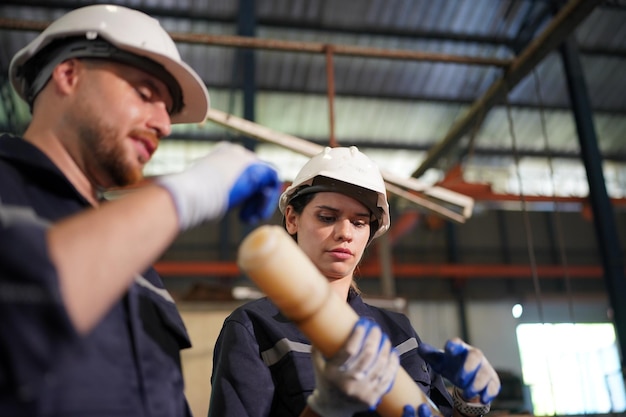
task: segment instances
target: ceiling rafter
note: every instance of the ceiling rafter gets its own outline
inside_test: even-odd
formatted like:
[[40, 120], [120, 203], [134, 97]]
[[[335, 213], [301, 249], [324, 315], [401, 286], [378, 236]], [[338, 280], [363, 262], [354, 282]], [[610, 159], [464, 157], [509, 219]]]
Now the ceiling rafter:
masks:
[[565, 5], [555, 16], [545, 30], [529, 44], [513, 62], [503, 76], [494, 82], [482, 97], [478, 98], [462, 118], [453, 125], [447, 135], [430, 149], [425, 159], [412, 175], [417, 178], [421, 177], [427, 170], [434, 167], [440, 159], [444, 157], [469, 133], [480, 126], [486, 115], [496, 104], [502, 103], [509, 91], [531, 72], [533, 68], [568, 37], [602, 0], [572, 0]]
[[[382, 28], [369, 25], [351, 26], [343, 26], [325, 23], [313, 23], [307, 20], [258, 16], [256, 22], [257, 27], [262, 27], [289, 30], [306, 30], [336, 34], [359, 35], [365, 34], [379, 37], [452, 42], [466, 44], [502, 46], [514, 51], [519, 48], [520, 39], [511, 37], [465, 33], [458, 33], [453, 31], [430, 29], [431, 30]], [[148, 14], [157, 17], [163, 17], [201, 22], [212, 22], [237, 25], [237, 15], [220, 15], [198, 12], [190, 13], [185, 9], [166, 8], [151, 6], [137, 8]], [[4, 0], [3, 5], [28, 6], [49, 9], [61, 9], [74, 7], [70, 2], [55, 0]], [[626, 48], [600, 46], [588, 47], [581, 45], [579, 49], [581, 54], [612, 57], [626, 58]], [[626, 10], [626, 6], [613, 4], [606, 2], [597, 7], [614, 8], [620, 10]], [[110, 4], [126, 5], [125, 1], [109, 1]], [[538, 17], [534, 25], [535, 30], [541, 22]], [[547, 3], [551, 0], [536, 1], [536, 3]]]

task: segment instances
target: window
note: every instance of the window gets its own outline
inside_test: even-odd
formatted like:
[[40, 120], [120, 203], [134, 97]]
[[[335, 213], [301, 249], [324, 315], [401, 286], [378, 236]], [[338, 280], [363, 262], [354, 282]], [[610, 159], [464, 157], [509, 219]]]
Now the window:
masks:
[[535, 415], [566, 415], [596, 413], [623, 412], [626, 408], [626, 401], [619, 357], [613, 325], [608, 323], [586, 324], [558, 323], [560, 324], [520, 324], [517, 328], [517, 335], [520, 352], [524, 382], [530, 389]]

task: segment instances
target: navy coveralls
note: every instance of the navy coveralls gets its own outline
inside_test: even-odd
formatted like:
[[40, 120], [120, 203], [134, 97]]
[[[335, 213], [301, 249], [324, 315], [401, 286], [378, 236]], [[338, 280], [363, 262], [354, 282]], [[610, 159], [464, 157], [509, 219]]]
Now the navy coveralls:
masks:
[[[299, 415], [305, 407], [307, 398], [312, 392], [315, 386], [314, 372], [310, 355], [311, 348], [310, 343], [294, 324], [284, 317], [269, 299], [263, 298], [240, 306], [225, 320], [214, 350], [211, 401], [209, 417], [294, 417]], [[407, 372], [440, 409], [444, 416], [452, 415], [452, 401], [440, 376], [434, 373], [418, 353], [416, 348], [421, 342], [406, 316], [367, 305], [352, 288], [348, 297], [348, 303], [359, 316], [371, 318], [379, 324], [401, 355], [401, 364]], [[379, 415], [373, 412], [358, 415]]]
[[82, 417], [89, 416], [168, 417], [191, 416], [184, 394], [179, 350], [190, 346], [188, 335], [174, 303], [156, 272], [151, 269], [138, 276], [127, 293], [88, 335], [80, 337], [73, 327], [61, 301], [58, 278], [47, 252], [44, 225], [90, 207], [88, 203], [43, 153], [27, 142], [19, 138], [3, 135], [0, 139], [0, 416], [47, 416]]

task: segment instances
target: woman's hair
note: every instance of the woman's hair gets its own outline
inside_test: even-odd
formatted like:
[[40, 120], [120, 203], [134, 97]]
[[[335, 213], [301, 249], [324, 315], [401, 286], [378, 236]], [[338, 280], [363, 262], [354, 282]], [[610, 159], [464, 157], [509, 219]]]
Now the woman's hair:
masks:
[[[316, 192], [299, 194], [300, 188], [304, 188], [309, 187], [305, 185], [299, 188], [294, 194], [296, 197], [289, 201], [288, 205], [291, 205], [296, 213], [299, 215], [301, 215], [304, 209], [311, 201], [317, 193]], [[354, 277], [351, 282], [351, 286], [357, 293], [361, 292], [356, 283]], [[282, 220], [283, 226], [286, 230], [286, 219], [284, 215]], [[295, 234], [291, 235], [293, 239], [297, 242], [297, 233], [293, 233]]]
[[[309, 187], [306, 185], [298, 188], [294, 193], [295, 197], [290, 200], [288, 204], [292, 206], [294, 210], [297, 214], [301, 215], [304, 209], [314, 197], [316, 193], [312, 193], [302, 194], [299, 193], [300, 190]], [[286, 230], [286, 219], [284, 215], [282, 220], [283, 226]], [[291, 236], [297, 243], [297, 232]]]

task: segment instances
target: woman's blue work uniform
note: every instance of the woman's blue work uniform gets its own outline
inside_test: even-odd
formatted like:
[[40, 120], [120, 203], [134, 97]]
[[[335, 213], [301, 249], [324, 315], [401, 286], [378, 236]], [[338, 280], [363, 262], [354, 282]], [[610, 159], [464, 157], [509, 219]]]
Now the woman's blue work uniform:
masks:
[[[310, 356], [311, 344], [295, 325], [282, 315], [277, 307], [267, 297], [247, 303], [238, 308], [225, 320], [214, 350], [211, 401], [209, 417], [292, 417], [299, 416], [315, 386], [314, 372]], [[406, 316], [374, 307], [364, 303], [360, 295], [351, 289], [348, 298], [349, 305], [362, 317], [370, 317], [378, 323], [401, 355], [401, 365], [438, 407], [445, 417], [452, 414], [452, 400], [445, 387], [441, 376], [435, 374], [417, 352], [417, 345], [421, 342]], [[379, 415], [373, 412], [357, 414], [364, 416]]]
[[73, 327], [61, 300], [58, 277], [49, 257], [45, 237], [45, 225], [89, 208], [89, 204], [44, 154], [23, 139], [4, 135], [0, 141], [0, 416], [71, 416], [166, 417], [191, 416], [184, 394], [179, 350], [190, 346], [188, 335], [174, 303], [156, 272], [151, 269], [138, 276], [126, 294], [88, 335], [80, 337]]

